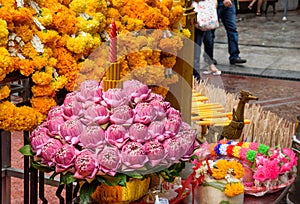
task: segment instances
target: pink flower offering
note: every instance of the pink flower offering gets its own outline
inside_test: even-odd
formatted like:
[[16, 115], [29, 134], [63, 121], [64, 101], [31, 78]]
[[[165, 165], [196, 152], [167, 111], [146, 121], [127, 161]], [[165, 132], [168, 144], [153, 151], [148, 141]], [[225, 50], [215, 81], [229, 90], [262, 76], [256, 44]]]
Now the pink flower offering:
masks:
[[140, 142], [144, 142], [150, 139], [151, 136], [148, 133], [148, 127], [145, 125], [141, 123], [135, 123], [131, 125], [129, 129], [129, 138], [133, 141]]
[[53, 159], [53, 158], [58, 150], [59, 149], [62, 147], [62, 142], [61, 144], [60, 140], [59, 140], [52, 138], [50, 139], [49, 139], [47, 143], [42, 147], [41, 151], [42, 163], [47, 164], [49, 166], [54, 166]]
[[148, 124], [152, 121], [154, 121], [156, 118], [157, 117], [156, 110], [153, 105], [152, 105], [148, 103], [138, 103], [135, 108], [134, 110], [135, 114], [134, 118], [134, 122], [142, 123], [147, 125]]
[[145, 143], [145, 151], [147, 155], [151, 166], [154, 167], [162, 162], [162, 160], [166, 158], [167, 155], [162, 144], [158, 142], [152, 141]]
[[86, 125], [97, 125], [97, 124], [101, 125], [106, 124], [109, 120], [110, 115], [106, 107], [98, 104], [93, 104], [84, 111], [84, 117], [80, 120]]
[[105, 93], [104, 91], [103, 96], [102, 94], [103, 99], [101, 102], [101, 104], [109, 108], [115, 108], [119, 106], [126, 105], [129, 103], [129, 100], [127, 96], [123, 90], [118, 88], [113, 88], [115, 89], [108, 89]]
[[76, 144], [79, 142], [78, 137], [82, 132], [83, 130], [83, 125], [79, 120], [75, 119], [71, 119], [64, 122], [65, 123], [60, 126], [60, 132], [62, 137], [67, 141], [73, 143], [71, 144]]
[[56, 165], [56, 172], [63, 172], [70, 168], [70, 167], [74, 166], [75, 163], [76, 153], [75, 147], [73, 145], [65, 144], [55, 153], [54, 157], [54, 161]]
[[114, 146], [115, 146], [120, 149], [128, 140], [129, 139], [128, 134], [126, 129], [121, 125], [114, 124], [114, 125], [109, 126], [105, 132], [105, 138], [108, 143]]
[[102, 149], [105, 143], [105, 131], [99, 126], [86, 126], [80, 135], [79, 138], [79, 145], [81, 145], [81, 146], [93, 149]]
[[42, 147], [46, 144], [51, 137], [44, 131], [38, 131], [40, 132], [35, 131], [33, 135], [32, 133], [33, 137], [32, 135], [30, 139], [30, 144], [32, 148], [32, 151], [37, 154], [35, 155], [40, 155]]
[[125, 169], [123, 170], [128, 171], [132, 171], [132, 170], [141, 168], [145, 165], [148, 160], [148, 159], [144, 150], [144, 148], [142, 144], [137, 142], [128, 142], [128, 143], [124, 145], [121, 152], [122, 158], [122, 162], [127, 166], [127, 170]]
[[101, 170], [111, 176], [114, 176], [117, 172], [119, 168], [121, 163], [121, 159], [119, 154], [119, 150], [117, 148], [111, 147], [106, 146], [98, 155], [98, 162]]
[[155, 137], [162, 136], [163, 138], [161, 139], [164, 139], [164, 135], [165, 130], [164, 123], [163, 121], [154, 121], [150, 123], [148, 127], [148, 134], [153, 138], [157, 138]]
[[77, 156], [75, 162], [75, 167], [76, 171], [74, 175], [74, 177], [80, 179], [89, 178], [93, 178], [96, 174], [98, 170], [98, 163], [96, 159], [93, 157], [95, 156], [94, 153], [88, 150], [84, 150], [78, 155]]
[[87, 101], [100, 101], [102, 97], [102, 91], [99, 86], [99, 83], [95, 80], [85, 80], [81, 85], [80, 91], [76, 96], [78, 101], [84, 102]]
[[148, 99], [150, 95], [151, 91], [148, 87], [147, 85], [143, 84], [139, 81], [135, 80], [131, 80], [129, 81], [125, 81], [123, 84], [123, 88], [125, 91], [126, 95], [128, 95], [130, 100], [134, 102], [136, 104], [142, 101], [144, 101]]
[[113, 110], [110, 117], [110, 122], [113, 124], [119, 124], [125, 126], [130, 126], [133, 122], [134, 113], [132, 109], [127, 105], [122, 105], [113, 109]]

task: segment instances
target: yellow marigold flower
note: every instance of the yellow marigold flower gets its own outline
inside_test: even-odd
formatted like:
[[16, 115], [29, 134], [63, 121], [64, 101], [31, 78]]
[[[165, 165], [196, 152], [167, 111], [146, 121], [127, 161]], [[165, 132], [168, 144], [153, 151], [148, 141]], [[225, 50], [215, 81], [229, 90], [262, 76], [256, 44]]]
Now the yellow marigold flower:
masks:
[[71, 35], [72, 34], [77, 33], [78, 30], [77, 23], [76, 13], [66, 7], [60, 7], [60, 8], [53, 16], [53, 21], [52, 25], [56, 28], [58, 32], [65, 34]]
[[176, 56], [174, 55], [172, 56], [165, 56], [161, 59], [161, 63], [163, 66], [167, 68], [171, 68], [175, 65], [176, 61]]
[[173, 0], [162, 0], [161, 3], [166, 6], [169, 10], [171, 10], [173, 6]]
[[64, 76], [59, 76], [55, 78], [54, 78], [51, 83], [52, 84], [50, 84], [53, 90], [56, 91], [57, 91], [63, 88], [67, 83], [67, 78]]
[[25, 76], [29, 76], [30, 75], [35, 71], [34, 66], [34, 62], [30, 60], [26, 59], [20, 60], [21, 59], [16, 59], [14, 64], [15, 70], [18, 70], [19, 69], [21, 74]]
[[56, 67], [57, 61], [57, 59], [53, 57], [52, 57], [48, 59], [48, 66], [52, 67]]
[[229, 166], [230, 166], [229, 168], [233, 169], [233, 175], [237, 178], [239, 179], [243, 177], [244, 175], [244, 168], [241, 163], [240, 163], [235, 160], [231, 160], [230, 162], [229, 160]]
[[42, 31], [39, 31], [36, 33], [40, 39], [43, 44], [47, 44], [48, 43], [53, 46], [58, 41], [60, 37], [58, 33], [54, 30], [46, 30]]
[[233, 197], [243, 193], [244, 191], [244, 185], [243, 187], [242, 183], [238, 182], [236, 183], [230, 183], [226, 184], [224, 192], [226, 196], [231, 197]]
[[39, 123], [39, 119], [40, 115], [36, 109], [26, 106], [22, 106], [22, 107], [17, 108], [15, 112], [15, 118], [18, 118], [14, 122], [13, 130], [18, 131], [25, 130], [29, 131], [34, 129]]
[[226, 160], [218, 160], [215, 165], [213, 169], [212, 170], [212, 176], [216, 179], [221, 179], [225, 178], [225, 177], [227, 174], [229, 167], [229, 162]]
[[126, 29], [130, 31], [140, 30], [144, 28], [145, 25], [143, 21], [138, 19], [131, 18], [127, 16], [124, 16], [122, 19], [122, 24], [125, 25]]
[[93, 34], [94, 32], [95, 34], [98, 30], [100, 25], [100, 23], [97, 19], [93, 18], [87, 20], [80, 16], [78, 18], [78, 26], [80, 31], [82, 31]]
[[12, 58], [11, 58], [9, 53], [6, 48], [2, 47], [0, 47], [0, 73], [1, 75], [5, 75], [13, 71], [13, 62]]
[[140, 81], [143, 83], [147, 84], [156, 85], [161, 85], [164, 79], [165, 79], [164, 72], [164, 68], [163, 66], [159, 66], [147, 65], [149, 66], [138, 67], [140, 68], [131, 71], [131, 74], [132, 78]]
[[171, 11], [170, 10], [169, 22], [170, 20], [170, 25], [172, 25], [176, 22], [180, 20], [183, 16], [183, 10], [182, 6], [178, 5], [174, 7], [173, 7]]
[[39, 56], [39, 52], [38, 54], [37, 52], [31, 43], [32, 42], [29, 42], [25, 44], [22, 49], [22, 53], [25, 57], [33, 59], [31, 58], [33, 58], [37, 56]]
[[0, 46], [6, 46], [8, 42], [8, 35], [9, 33], [7, 29], [7, 25], [6, 21], [5, 21], [1, 19], [0, 20]]
[[46, 26], [51, 26], [53, 20], [52, 15], [52, 13], [50, 9], [43, 7], [41, 8], [41, 12], [37, 17], [38, 20], [43, 26], [48, 27]]
[[37, 71], [32, 75], [32, 79], [35, 84], [40, 85], [46, 85], [50, 84], [50, 83], [52, 79], [52, 67], [46, 66], [45, 69], [45, 71]]
[[78, 54], [83, 53], [87, 50], [93, 49], [96, 45], [94, 44], [94, 40], [92, 36], [88, 33], [83, 34], [78, 36], [74, 38], [70, 38], [67, 42], [67, 47], [69, 50]]
[[3, 101], [5, 102], [0, 102], [0, 129], [6, 130], [9, 131], [10, 129], [10, 128], [14, 122], [15, 118], [14, 119], [14, 114], [16, 107], [15, 105], [8, 101]]
[[[107, 11], [107, 18], [110, 18], [116, 20], [114, 21], [119, 21], [121, 18], [121, 16], [118, 10], [114, 8], [110, 7], [109, 7]], [[111, 22], [111, 21], [106, 22], [108, 23], [109, 26]]]
[[142, 52], [132, 52], [134, 53], [129, 53], [127, 56], [128, 64], [131, 69], [143, 68], [144, 67], [147, 65], [147, 60], [146, 62], [145, 57]]
[[113, 7], [118, 8], [122, 7], [124, 4], [125, 3], [124, 0], [113, 0], [111, 1], [113, 6]]
[[45, 114], [47, 114], [50, 109], [54, 106], [56, 105], [56, 103], [54, 99], [53, 98], [45, 97], [32, 97], [30, 101], [33, 108], [37, 109], [40, 113]]
[[55, 92], [52, 86], [50, 85], [42, 85], [44, 86], [39, 85], [35, 85], [31, 87], [32, 93], [34, 97], [38, 97], [45, 96], [54, 97], [55, 93]]
[[107, 10], [107, 1], [105, 0], [86, 0], [86, 6], [87, 4], [86, 12], [91, 13], [102, 12], [102, 13]]
[[0, 86], [0, 101], [1, 101], [6, 98], [9, 97], [10, 93], [10, 91], [9, 87], [5, 85], [6, 86]]
[[240, 158], [240, 149], [243, 147], [239, 146], [234, 146], [233, 151], [233, 153], [232, 153], [234, 157], [239, 158]]
[[47, 58], [42, 55], [38, 56], [33, 57], [33, 60], [32, 58], [34, 65], [35, 69], [39, 71], [40, 70], [48, 64], [48, 58]]
[[78, 14], [80, 13], [84, 13], [86, 9], [86, 2], [81, 0], [74, 0], [69, 4], [69, 8], [73, 11]]

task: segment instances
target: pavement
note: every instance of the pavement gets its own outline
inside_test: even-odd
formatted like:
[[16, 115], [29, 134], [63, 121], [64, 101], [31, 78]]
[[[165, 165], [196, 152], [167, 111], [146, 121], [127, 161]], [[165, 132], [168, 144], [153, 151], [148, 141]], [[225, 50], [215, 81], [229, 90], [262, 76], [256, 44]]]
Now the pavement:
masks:
[[300, 8], [291, 11], [287, 11], [287, 20], [283, 20], [284, 12], [279, 10], [275, 15], [272, 11], [270, 7], [267, 15], [263, 15], [259, 17], [255, 16], [255, 13], [237, 13], [237, 26], [239, 34], [239, 41], [240, 57], [247, 59], [247, 63], [240, 65], [230, 65], [228, 57], [229, 58], [226, 32], [222, 23], [216, 31], [216, 34], [214, 50], [214, 57], [218, 63], [217, 67], [225, 74], [241, 75], [248, 76], [262, 77], [289, 80], [300, 81], [300, 65], [299, 61], [300, 51]]

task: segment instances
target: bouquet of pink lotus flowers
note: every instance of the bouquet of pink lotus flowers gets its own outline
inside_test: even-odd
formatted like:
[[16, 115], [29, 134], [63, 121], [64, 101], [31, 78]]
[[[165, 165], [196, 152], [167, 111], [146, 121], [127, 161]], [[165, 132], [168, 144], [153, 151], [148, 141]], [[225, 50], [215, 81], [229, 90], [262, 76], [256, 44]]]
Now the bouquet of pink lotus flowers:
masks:
[[170, 106], [169, 102], [165, 101], [161, 96], [151, 92], [148, 86], [136, 80], [125, 81], [122, 88], [110, 89], [104, 92], [101, 85], [97, 81], [87, 80], [81, 84], [80, 90], [67, 94], [62, 105], [53, 107], [48, 114], [46, 121], [33, 131], [30, 137], [30, 145], [23, 147], [20, 151], [24, 154], [34, 156], [32, 162], [36, 168], [47, 167], [56, 173], [62, 173], [61, 176], [68, 177], [69, 182], [88, 180], [87, 185], [103, 183], [110, 185], [124, 185], [128, 177], [141, 178], [150, 174], [160, 172], [172, 166], [188, 160], [196, 147], [196, 131], [189, 125], [182, 121], [180, 112]]

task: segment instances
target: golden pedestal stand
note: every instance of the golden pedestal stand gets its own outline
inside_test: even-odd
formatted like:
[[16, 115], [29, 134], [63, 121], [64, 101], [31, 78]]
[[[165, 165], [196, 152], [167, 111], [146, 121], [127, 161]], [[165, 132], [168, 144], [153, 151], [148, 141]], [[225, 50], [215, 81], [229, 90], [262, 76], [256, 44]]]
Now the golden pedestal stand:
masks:
[[120, 62], [113, 62], [115, 63], [111, 63], [110, 67], [109, 67], [107, 72], [106, 73], [105, 77], [103, 79], [103, 90], [106, 91], [110, 88], [117, 88], [117, 87], [121, 88], [120, 77]]

